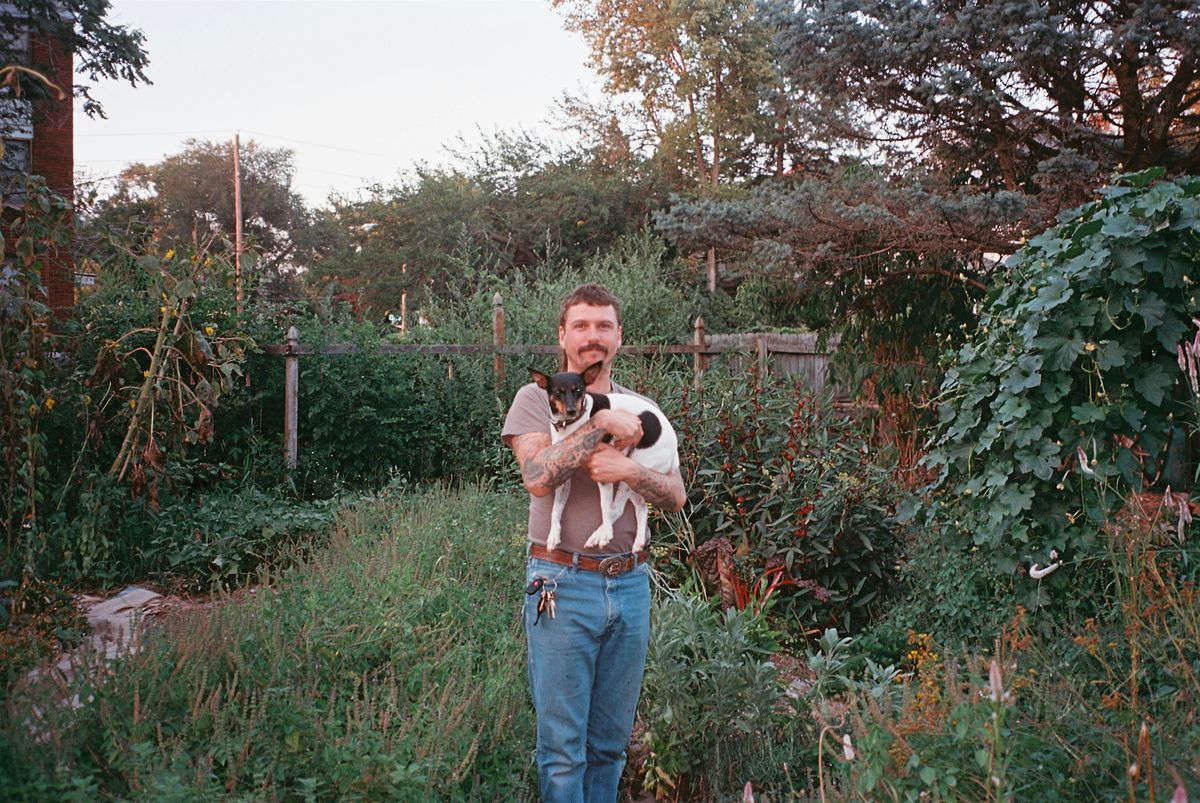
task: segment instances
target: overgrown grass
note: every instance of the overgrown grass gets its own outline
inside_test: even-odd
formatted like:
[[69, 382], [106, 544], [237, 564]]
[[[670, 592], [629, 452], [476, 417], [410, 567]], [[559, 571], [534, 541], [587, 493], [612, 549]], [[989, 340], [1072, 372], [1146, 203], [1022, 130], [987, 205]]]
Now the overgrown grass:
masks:
[[422, 490], [394, 498], [386, 494], [343, 510], [327, 551], [265, 585], [214, 608], [176, 615], [147, 633], [141, 650], [106, 672], [94, 664], [72, 691], [88, 702], [75, 712], [61, 704], [61, 689], [30, 689], [11, 695], [0, 731], [0, 785], [10, 799], [225, 799], [522, 800], [534, 796], [532, 709], [527, 702], [523, 638], [518, 615], [526, 504], [521, 495], [471, 491]]

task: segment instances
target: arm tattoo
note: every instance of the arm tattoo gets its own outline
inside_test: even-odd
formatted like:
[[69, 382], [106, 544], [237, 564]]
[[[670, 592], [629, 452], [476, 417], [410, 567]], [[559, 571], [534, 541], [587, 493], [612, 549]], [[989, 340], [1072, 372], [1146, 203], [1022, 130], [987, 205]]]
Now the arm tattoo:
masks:
[[584, 463], [607, 433], [604, 429], [593, 425], [585, 425], [581, 429], [557, 444], [551, 444], [547, 435], [542, 444], [530, 443], [530, 451], [525, 454], [520, 466], [526, 485], [550, 488], [557, 487], [570, 478], [574, 471]]
[[641, 467], [636, 478], [630, 482], [630, 486], [635, 490], [650, 504], [659, 509], [670, 511], [679, 510], [679, 497], [683, 493], [682, 478], [675, 471], [665, 474]]

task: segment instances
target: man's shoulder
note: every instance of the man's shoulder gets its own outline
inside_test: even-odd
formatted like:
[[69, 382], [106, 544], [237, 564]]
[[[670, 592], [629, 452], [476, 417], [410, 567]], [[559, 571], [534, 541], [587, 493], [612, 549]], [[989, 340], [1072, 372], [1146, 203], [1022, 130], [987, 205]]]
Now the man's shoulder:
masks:
[[656, 407], [660, 407], [655, 400], [637, 392], [620, 385], [614, 381], [611, 383], [615, 392], [632, 396], [652, 405]]

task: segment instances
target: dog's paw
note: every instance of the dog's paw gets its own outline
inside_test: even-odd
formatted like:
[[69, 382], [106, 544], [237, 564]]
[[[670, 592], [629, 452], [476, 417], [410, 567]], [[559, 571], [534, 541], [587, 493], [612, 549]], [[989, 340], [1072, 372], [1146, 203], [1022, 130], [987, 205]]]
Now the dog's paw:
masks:
[[561, 541], [561, 528], [553, 526], [548, 534], [546, 545], [547, 549], [553, 550], [557, 548]]
[[602, 525], [595, 530], [585, 543], [585, 546], [589, 548], [604, 547], [613, 539], [613, 531], [610, 525], [608, 528]]
[[642, 551], [646, 544], [647, 540], [647, 534], [644, 530], [639, 530], [638, 534], [632, 546], [632, 551], [636, 553]]

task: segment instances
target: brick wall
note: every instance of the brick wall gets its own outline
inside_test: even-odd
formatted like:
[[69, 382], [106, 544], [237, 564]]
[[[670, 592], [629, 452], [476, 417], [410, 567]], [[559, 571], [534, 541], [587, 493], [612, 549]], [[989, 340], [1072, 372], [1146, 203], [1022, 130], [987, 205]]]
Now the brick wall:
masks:
[[[50, 189], [69, 199], [73, 198], [74, 165], [73, 156], [73, 105], [72, 101], [73, 69], [71, 54], [56, 40], [39, 35], [31, 38], [32, 62], [37, 65], [50, 65], [48, 77], [66, 93], [62, 101], [49, 99], [36, 102], [34, 109], [34, 135], [31, 151], [31, 172], [44, 177]], [[65, 250], [52, 254], [42, 278], [49, 295], [49, 304], [61, 316], [75, 304], [74, 266], [69, 251]]]

